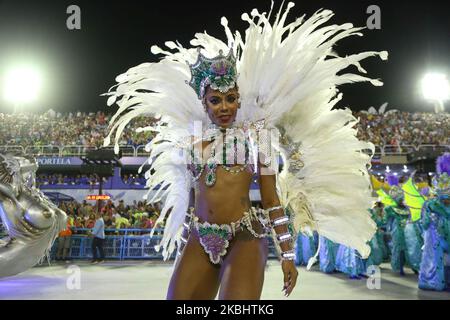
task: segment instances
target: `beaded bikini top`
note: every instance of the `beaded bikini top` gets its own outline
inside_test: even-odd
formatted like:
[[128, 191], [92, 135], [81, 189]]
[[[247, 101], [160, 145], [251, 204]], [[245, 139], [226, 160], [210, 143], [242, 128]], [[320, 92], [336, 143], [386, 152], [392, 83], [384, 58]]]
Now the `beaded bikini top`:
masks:
[[[191, 171], [193, 180], [197, 181], [206, 169], [205, 184], [211, 188], [216, 182], [216, 170], [218, 166], [222, 166], [226, 171], [233, 174], [237, 174], [247, 170], [253, 172], [255, 168], [253, 159], [251, 155], [251, 141], [239, 130], [227, 130], [227, 132], [202, 139], [202, 141], [213, 141], [203, 149], [194, 147], [190, 151], [190, 159], [189, 170]], [[200, 142], [198, 145], [201, 146]]]

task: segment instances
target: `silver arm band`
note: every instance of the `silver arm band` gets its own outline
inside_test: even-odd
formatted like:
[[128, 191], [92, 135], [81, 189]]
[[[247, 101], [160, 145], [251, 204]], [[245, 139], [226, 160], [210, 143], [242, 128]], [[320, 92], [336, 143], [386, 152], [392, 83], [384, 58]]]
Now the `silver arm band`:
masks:
[[270, 212], [281, 209], [283, 209], [283, 206], [279, 205], [281, 206], [276, 206], [269, 208], [265, 210], [269, 215], [270, 213]]
[[[293, 237], [288, 228], [288, 231], [283, 233], [277, 234], [275, 230], [276, 227], [285, 225], [289, 225], [291, 222], [290, 218], [286, 214], [282, 205], [278, 205], [280, 206], [276, 206], [266, 209], [265, 211], [269, 219], [271, 227], [273, 228], [274, 235], [274, 239], [277, 243], [277, 247], [280, 249], [281, 260], [295, 260], [296, 255], [293, 247], [294, 246], [293, 241]], [[284, 214], [280, 216], [270, 220], [270, 213], [280, 209], [282, 209]], [[286, 250], [287, 251], [282, 251], [281, 244], [289, 241], [290, 245], [290, 249]]]
[[280, 217], [276, 218], [272, 221], [271, 220], [271, 225], [274, 227], [281, 226], [279, 225], [289, 224], [290, 220], [289, 217], [285, 216]]
[[279, 243], [281, 243], [289, 240], [292, 239], [292, 235], [288, 232], [286, 233], [284, 233], [280, 235], [277, 235], [277, 239]]
[[293, 251], [295, 250], [288, 250], [290, 251], [286, 251], [281, 254], [281, 259], [284, 260], [295, 260], [296, 256], [295, 252]]

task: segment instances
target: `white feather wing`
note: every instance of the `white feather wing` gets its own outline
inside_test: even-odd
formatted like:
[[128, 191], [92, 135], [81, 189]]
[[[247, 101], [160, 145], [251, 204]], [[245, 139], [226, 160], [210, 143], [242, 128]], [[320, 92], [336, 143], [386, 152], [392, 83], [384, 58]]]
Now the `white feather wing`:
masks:
[[[306, 21], [302, 18], [285, 25], [289, 9], [294, 6], [291, 2], [283, 13], [279, 12], [274, 23], [270, 23], [266, 15], [253, 10], [250, 17], [244, 13], [243, 17], [250, 25], [245, 34], [245, 39], [241, 41], [239, 33], [234, 39], [229, 39], [228, 43], [240, 43], [239, 76], [238, 83], [243, 107], [239, 115], [241, 120], [254, 120], [265, 119], [268, 126], [277, 126], [290, 143], [284, 146], [285, 167], [278, 177], [278, 187], [283, 204], [290, 207], [294, 213], [295, 228], [300, 229], [310, 227], [329, 239], [357, 249], [365, 258], [371, 250], [367, 244], [377, 228], [366, 210], [373, 205], [367, 168], [370, 164], [371, 156], [362, 151], [374, 149], [372, 144], [360, 141], [356, 137], [356, 131], [353, 127], [357, 121], [348, 110], [331, 110], [342, 97], [335, 88], [342, 84], [369, 80], [375, 86], [383, 85], [381, 81], [342, 71], [353, 64], [359, 72], [366, 73], [359, 62], [367, 57], [379, 55], [383, 60], [387, 59], [387, 52], [366, 52], [343, 57], [338, 56], [333, 50], [335, 43], [341, 39], [354, 35], [361, 35], [360, 28], [355, 28], [350, 24], [323, 26], [334, 14], [328, 10], [320, 10]], [[289, 169], [290, 156], [296, 152], [301, 153], [302, 170]], [[292, 150], [292, 145], [299, 145], [296, 149]]]

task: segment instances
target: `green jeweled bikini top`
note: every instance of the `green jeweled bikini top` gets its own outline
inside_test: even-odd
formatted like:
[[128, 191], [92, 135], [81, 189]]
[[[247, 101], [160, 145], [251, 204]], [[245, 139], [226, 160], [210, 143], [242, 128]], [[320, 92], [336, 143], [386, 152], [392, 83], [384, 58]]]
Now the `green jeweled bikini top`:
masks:
[[[201, 159], [199, 155], [199, 150], [192, 148], [191, 151], [191, 160], [190, 169], [193, 175], [193, 180], [198, 180], [205, 169], [206, 170], [205, 183], [208, 186], [214, 186], [216, 179], [216, 170], [218, 166], [222, 166], [227, 171], [234, 174], [244, 171], [250, 164], [250, 154], [249, 141], [241, 136], [231, 135], [226, 135], [224, 139], [216, 138], [206, 140], [212, 141], [209, 156], [204, 157]], [[230, 169], [237, 165], [243, 165], [238, 169]]]
[[[242, 172], [248, 168], [251, 168], [253, 173], [256, 173], [256, 165], [259, 161], [266, 166], [272, 165], [277, 166], [278, 161], [272, 159], [277, 155], [274, 151], [271, 138], [266, 131], [262, 131], [264, 128], [264, 120], [260, 120], [255, 122], [245, 122], [240, 126], [235, 126], [230, 128], [224, 129], [212, 124], [203, 134], [201, 138], [195, 143], [196, 147], [191, 146], [190, 155], [190, 163], [189, 168], [192, 172], [194, 181], [199, 179], [204, 170], [206, 170], [205, 183], [208, 186], [214, 186], [216, 179], [216, 168], [220, 166], [230, 173], [236, 174]], [[208, 156], [203, 155], [206, 152], [197, 146], [199, 141], [212, 141], [210, 151]], [[238, 169], [231, 168], [240, 165]], [[262, 161], [259, 156], [263, 155]]]

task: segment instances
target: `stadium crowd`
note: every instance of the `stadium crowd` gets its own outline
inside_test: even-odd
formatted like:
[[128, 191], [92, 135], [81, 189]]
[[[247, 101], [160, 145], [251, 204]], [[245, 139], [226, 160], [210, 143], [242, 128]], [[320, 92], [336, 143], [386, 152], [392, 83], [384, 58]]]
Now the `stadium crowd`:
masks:
[[[105, 229], [151, 229], [159, 215], [160, 209], [158, 205], [150, 205], [143, 202], [135, 202], [129, 205], [125, 205], [124, 201], [122, 200], [115, 204], [109, 199], [101, 210], [105, 225]], [[93, 228], [95, 223], [95, 213], [97, 210], [97, 205], [86, 202], [80, 203], [72, 200], [71, 202], [62, 202], [58, 205], [61, 210], [65, 211], [68, 216], [68, 221], [75, 233], [79, 232], [84, 233], [81, 231], [75, 229], [88, 228]]]
[[[45, 145], [60, 146], [64, 146], [77, 145], [91, 147], [99, 147], [103, 145], [103, 140], [108, 131], [108, 124], [112, 115], [101, 112], [87, 114], [79, 112], [75, 114], [71, 113], [67, 114], [62, 114], [49, 111], [43, 114], [4, 114], [0, 113], [0, 145], [41, 146]], [[151, 138], [151, 132], [145, 132], [137, 134], [134, 129], [140, 127], [148, 126], [149, 118], [140, 118], [131, 122], [124, 132], [121, 139], [120, 144], [137, 146], [146, 144]]]
[[[36, 184], [38, 187], [47, 186], [88, 186], [93, 187], [99, 184], [99, 177], [96, 175], [90, 174], [92, 175], [81, 174], [73, 175], [57, 173], [51, 174], [42, 173], [37, 175], [36, 180]], [[146, 181], [143, 174], [123, 174], [121, 177], [124, 184], [131, 186], [136, 185], [145, 185]], [[103, 181], [106, 182], [108, 178], [103, 178]]]
[[[61, 114], [49, 111], [43, 114], [0, 114], [0, 145], [40, 146], [45, 145], [61, 146], [80, 145], [90, 147], [97, 147], [101, 146], [108, 130], [107, 126], [112, 116], [103, 112], [91, 113]], [[365, 111], [354, 112], [355, 117], [361, 119], [356, 126], [359, 138], [373, 143], [378, 146], [393, 145], [412, 145], [417, 146], [421, 144], [450, 145], [450, 113], [410, 113], [393, 110], [381, 114], [373, 114]], [[139, 127], [145, 127], [152, 121], [147, 118], [141, 118], [130, 123], [125, 130], [121, 139], [120, 144], [137, 146], [146, 144], [152, 137], [152, 132], [136, 133], [135, 129]]]
[[365, 112], [357, 112], [353, 114], [360, 119], [356, 127], [358, 132], [358, 138], [362, 140], [369, 141], [378, 146], [393, 145], [393, 146], [408, 145], [417, 146], [426, 144], [435, 145], [450, 145], [450, 114], [446, 113], [441, 113], [437, 114], [431, 113], [412, 113], [395, 111], [397, 112], [389, 112], [385, 114], [372, 114]]

